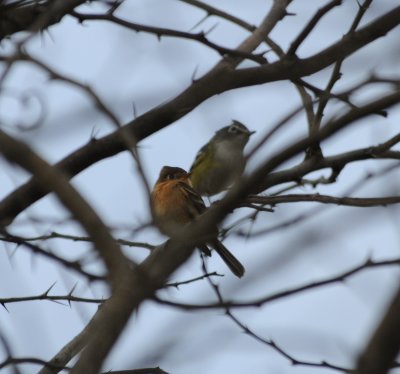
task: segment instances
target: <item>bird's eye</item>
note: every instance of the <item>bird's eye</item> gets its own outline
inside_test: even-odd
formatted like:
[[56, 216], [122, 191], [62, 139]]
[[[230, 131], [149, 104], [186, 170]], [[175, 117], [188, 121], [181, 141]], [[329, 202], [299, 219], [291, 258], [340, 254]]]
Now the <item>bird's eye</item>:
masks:
[[237, 126], [235, 125], [233, 125], [229, 127], [228, 130], [229, 133], [235, 134], [239, 133], [239, 130]]
[[171, 180], [175, 179], [175, 175], [173, 174], [168, 174], [166, 177], [167, 180]]

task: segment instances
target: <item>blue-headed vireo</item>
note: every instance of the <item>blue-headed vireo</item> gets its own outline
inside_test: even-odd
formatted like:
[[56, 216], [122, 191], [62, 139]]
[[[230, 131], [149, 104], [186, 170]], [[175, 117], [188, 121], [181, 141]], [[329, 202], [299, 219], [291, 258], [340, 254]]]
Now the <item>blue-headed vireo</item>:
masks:
[[250, 137], [256, 131], [251, 131], [244, 125], [238, 121], [234, 120], [229, 126], [224, 127], [217, 131], [210, 141], [199, 150], [193, 163], [190, 170], [191, 179], [194, 189], [200, 194], [204, 196], [211, 196], [219, 193], [225, 190], [237, 180], [242, 175], [245, 165], [245, 158], [243, 152], [244, 148]]

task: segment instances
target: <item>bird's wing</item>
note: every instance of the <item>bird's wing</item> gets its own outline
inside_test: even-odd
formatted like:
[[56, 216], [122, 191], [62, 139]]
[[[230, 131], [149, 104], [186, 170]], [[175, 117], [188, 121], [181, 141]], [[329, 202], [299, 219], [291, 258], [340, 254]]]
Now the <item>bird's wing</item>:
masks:
[[208, 154], [207, 149], [209, 146], [209, 142], [202, 147], [200, 149], [197, 153], [192, 165], [190, 169], [190, 172], [194, 170], [194, 169], [197, 165], [202, 163], [202, 162], [206, 156]]
[[179, 182], [179, 188], [181, 189], [185, 196], [186, 200], [186, 206], [192, 211], [193, 219], [204, 212], [206, 209], [206, 207], [200, 195], [190, 186], [187, 183], [183, 182]]

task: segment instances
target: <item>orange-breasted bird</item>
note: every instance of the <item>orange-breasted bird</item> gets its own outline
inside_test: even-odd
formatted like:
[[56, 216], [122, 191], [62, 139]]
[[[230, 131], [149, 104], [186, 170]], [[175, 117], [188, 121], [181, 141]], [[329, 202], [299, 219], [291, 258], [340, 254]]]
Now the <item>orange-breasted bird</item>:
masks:
[[[162, 233], [171, 237], [185, 225], [193, 221], [205, 211], [206, 207], [201, 197], [192, 187], [190, 179], [190, 174], [183, 169], [178, 167], [164, 166], [161, 170], [158, 178], [151, 194], [151, 208], [154, 222]], [[210, 256], [211, 252], [207, 245], [213, 248], [220, 256], [232, 272], [238, 277], [243, 277], [245, 270], [239, 260], [217, 239], [218, 231], [216, 227], [211, 234], [211, 239], [207, 239], [207, 243], [198, 246], [203, 253]]]

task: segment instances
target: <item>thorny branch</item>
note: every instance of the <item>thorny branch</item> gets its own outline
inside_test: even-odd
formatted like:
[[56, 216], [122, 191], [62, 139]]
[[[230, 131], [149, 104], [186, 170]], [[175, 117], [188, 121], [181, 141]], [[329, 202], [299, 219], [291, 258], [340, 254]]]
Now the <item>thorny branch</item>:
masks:
[[375, 261], [368, 259], [363, 263], [343, 272], [336, 276], [323, 280], [317, 281], [273, 294], [248, 301], [242, 302], [226, 300], [220, 300], [216, 303], [200, 304], [194, 304], [173, 302], [157, 297], [154, 299], [159, 303], [179, 308], [185, 310], [211, 309], [242, 308], [251, 308], [260, 307], [272, 302], [300, 293], [336, 283], [343, 283], [346, 279], [355, 275], [364, 270], [392, 266], [400, 266], [400, 258], [382, 261]]
[[97, 20], [108, 21], [127, 28], [137, 32], [144, 32], [154, 34], [159, 39], [166, 36], [196, 41], [206, 46], [211, 48], [217, 52], [222, 56], [227, 55], [244, 59], [248, 59], [256, 62], [259, 64], [263, 64], [267, 62], [263, 56], [259, 54], [258, 55], [244, 52], [236, 49], [232, 49], [220, 46], [210, 41], [203, 32], [197, 33], [196, 34], [170, 29], [144, 25], [139, 24], [121, 19], [113, 14], [108, 13], [104, 14], [85, 14], [74, 11], [70, 13], [81, 22], [93, 20]]
[[[226, 302], [223, 297], [221, 292], [219, 286], [210, 279], [208, 281], [217, 298], [219, 304], [223, 306], [225, 313], [230, 320], [240, 328], [243, 332], [251, 337], [256, 340], [266, 345], [291, 362], [292, 365], [315, 367], [327, 368], [343, 372], [348, 372], [349, 370], [343, 367], [337, 366], [324, 361], [320, 362], [316, 362], [301, 360], [297, 359], [285, 350], [272, 339], [267, 339], [263, 338], [258, 334], [251, 330], [248, 326], [243, 323], [232, 313], [231, 308]], [[206, 267], [203, 261], [204, 271], [206, 271]]]
[[4, 230], [3, 231], [0, 237], [0, 241], [14, 243], [18, 246], [26, 247], [33, 253], [60, 264], [64, 267], [75, 271], [79, 274], [85, 276], [89, 281], [100, 280], [105, 280], [104, 276], [93, 274], [85, 270], [80, 262], [81, 261], [70, 261], [63, 259], [63, 258], [43, 249], [37, 245], [30, 243], [23, 238], [13, 235]]
[[[22, 303], [20, 302], [35, 301], [44, 300], [54, 302], [66, 301], [70, 307], [72, 303], [78, 303], [101, 304], [105, 302], [109, 298], [90, 298], [78, 296], [73, 295], [76, 287], [75, 286], [71, 289], [69, 293], [64, 295], [49, 295], [55, 284], [54, 284], [42, 293], [35, 295], [18, 297], [14, 297], [0, 298], [0, 304], [6, 309], [7, 304]], [[183, 286], [204, 280], [210, 277], [222, 277], [222, 275], [215, 272], [210, 272], [191, 279], [183, 280], [165, 284], [163, 288], [173, 288], [178, 289]]]
[[[0, 132], [1, 152], [10, 160], [19, 164], [32, 172], [33, 178], [0, 202], [0, 217], [4, 225], [9, 225], [18, 214], [50, 191], [55, 191], [92, 236], [86, 237], [53, 233], [29, 238], [20, 238], [3, 231], [1, 240], [18, 243], [71, 269], [92, 280], [105, 278], [86, 272], [79, 261], [70, 262], [45, 251], [30, 241], [58, 238], [81, 241], [93, 241], [105, 262], [114, 283], [114, 291], [107, 301], [73, 296], [73, 290], [67, 295], [49, 295], [50, 289], [40, 295], [0, 299], [1, 304], [38, 300], [96, 303], [105, 304], [80, 334], [70, 342], [48, 362], [27, 358], [7, 358], [1, 365], [5, 366], [31, 361], [44, 366], [42, 372], [57, 372], [86, 346], [73, 372], [90, 373], [99, 371], [102, 362], [121, 332], [133, 310], [144, 300], [153, 298], [159, 302], [188, 310], [197, 309], [223, 308], [230, 319], [246, 333], [272, 348], [295, 365], [311, 366], [344, 371], [348, 369], [323, 362], [299, 361], [272, 340], [262, 338], [233, 315], [230, 308], [255, 307], [301, 292], [340, 282], [366, 269], [399, 265], [400, 259], [381, 261], [370, 260], [337, 276], [247, 302], [227, 301], [223, 299], [220, 288], [210, 279], [218, 273], [210, 273], [182, 282], [166, 283], [169, 275], [189, 257], [197, 240], [213, 225], [221, 221], [232, 210], [247, 205], [254, 209], [268, 210], [264, 206], [304, 201], [364, 207], [399, 203], [400, 196], [361, 198], [347, 196], [343, 197], [315, 194], [298, 194], [271, 196], [248, 196], [285, 182], [312, 183], [304, 178], [310, 172], [327, 168], [332, 170], [330, 178], [316, 180], [315, 185], [335, 182], [342, 169], [351, 162], [373, 159], [400, 160], [400, 152], [390, 149], [400, 140], [400, 135], [395, 136], [383, 144], [332, 156], [307, 159], [292, 168], [276, 171], [281, 165], [307, 149], [319, 147], [320, 142], [360, 119], [372, 114], [381, 114], [388, 108], [398, 104], [400, 96], [398, 84], [381, 96], [362, 106], [353, 105], [349, 94], [333, 94], [332, 90], [339, 78], [342, 62], [358, 50], [392, 30], [400, 24], [400, 7], [394, 8], [358, 30], [359, 23], [372, 1], [367, 0], [361, 5], [347, 34], [335, 43], [315, 54], [301, 59], [296, 56], [297, 50], [326, 14], [343, 2], [332, 0], [318, 10], [292, 42], [286, 54], [268, 35], [278, 22], [289, 14], [287, 8], [291, 0], [276, 0], [269, 13], [258, 27], [252, 26], [239, 18], [196, 0], [180, 0], [207, 12], [235, 23], [248, 30], [250, 34], [237, 48], [231, 49], [212, 42], [204, 33], [185, 32], [126, 21], [114, 14], [120, 3], [114, 2], [107, 14], [84, 14], [75, 10], [83, 1], [75, 1], [67, 5], [60, 1], [36, 3], [39, 15], [27, 28], [34, 33], [60, 20], [68, 13], [82, 21], [99, 20], [108, 21], [135, 31], [151, 33], [159, 37], [167, 36], [199, 42], [224, 56], [218, 64], [174, 99], [151, 110], [123, 126], [92, 88], [56, 71], [24, 51], [22, 47], [31, 37], [26, 38], [18, 45], [14, 54], [0, 56], [5, 65], [2, 77], [3, 81], [13, 65], [22, 61], [39, 67], [48, 73], [50, 77], [71, 84], [87, 93], [98, 108], [118, 129], [109, 135], [91, 142], [66, 157], [52, 168], [18, 142]], [[180, 118], [214, 95], [233, 89], [282, 80], [291, 80], [299, 90], [309, 122], [315, 125], [308, 137], [295, 142], [260, 165], [254, 172], [239, 183], [218, 203], [213, 206], [198, 222], [187, 229], [192, 235], [183, 237], [188, 244], [182, 248], [182, 237], [167, 243], [168, 253], [145, 243], [133, 243], [112, 238], [107, 229], [85, 205], [96, 225], [73, 204], [79, 201], [79, 194], [72, 199], [67, 180], [98, 161], [127, 149], [134, 150], [138, 142]], [[173, 303], [153, 296], [158, 289], [192, 283], [207, 278], [218, 299], [218, 303], [198, 305]], [[147, 260], [136, 268], [128, 266], [116, 243], [147, 248], [152, 250]], [[332, 97], [341, 100], [350, 106], [347, 111], [321, 125], [324, 110]], [[321, 89], [303, 80], [305, 76], [319, 72], [334, 63], [334, 68], [326, 89]], [[268, 64], [264, 57], [253, 52], [263, 42], [269, 44], [278, 56], [278, 61]], [[246, 58], [255, 61], [262, 66], [238, 69], [238, 65]], [[10, 143], [27, 156], [28, 161], [14, 154], [10, 148]], [[306, 90], [310, 91], [318, 98], [316, 114], [312, 111], [315, 103]], [[0, 38], [12, 33], [0, 27]], [[146, 183], [140, 158], [135, 159]], [[60, 180], [47, 185], [47, 178]], [[13, 32], [21, 30], [21, 25], [16, 25]], [[47, 169], [48, 176], [39, 168]], [[134, 289], [125, 289], [125, 283]], [[388, 359], [385, 366], [393, 365]], [[97, 330], [104, 327], [101, 335]]]
[[[397, 7], [361, 29], [342, 39], [319, 53], [304, 59], [290, 60], [286, 59], [270, 64], [255, 68], [246, 68], [233, 71], [221, 68], [212, 70], [194, 83], [174, 99], [140, 116], [125, 126], [137, 141], [141, 140], [180, 118], [189, 112], [202, 102], [216, 94], [236, 88], [286, 79], [295, 79], [321, 70], [340, 58], [344, 58], [390, 31], [400, 23], [400, 7]], [[125, 149], [118, 130], [113, 133], [82, 147], [55, 165], [72, 177], [97, 161], [115, 155]], [[6, 223], [10, 223], [16, 215], [48, 192], [38, 186], [37, 181], [33, 179], [6, 197], [0, 205], [0, 215]]]
[[249, 196], [246, 201], [242, 206], [250, 206], [255, 209], [259, 208], [254, 204], [258, 204], [262, 206], [267, 205], [273, 205], [284, 203], [307, 202], [319, 202], [325, 204], [331, 204], [348, 206], [361, 207], [386, 206], [400, 203], [400, 196], [362, 198], [348, 197], [339, 197], [317, 194], [290, 194], [292, 195], [274, 196]]
[[[0, 236], [0, 241], [2, 240], [7, 241], [14, 242], [18, 244], [22, 244], [23, 242], [40, 241], [45, 241], [51, 239], [65, 239], [70, 240], [74, 242], [93, 242], [92, 238], [86, 236], [82, 236], [66, 234], [52, 231], [51, 233], [33, 237], [14, 237], [18, 239], [13, 240], [11, 236], [4, 238]], [[141, 242], [135, 242], [128, 240], [119, 238], [115, 239], [118, 244], [123, 245], [130, 247], [134, 247], [143, 248], [150, 250], [154, 249], [156, 246], [147, 243]]]

